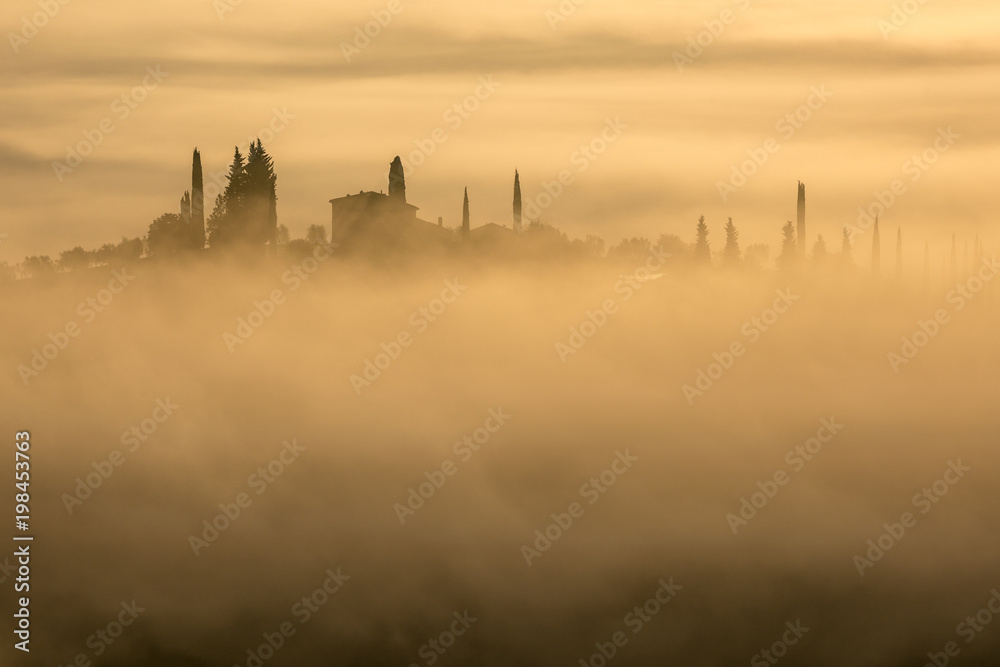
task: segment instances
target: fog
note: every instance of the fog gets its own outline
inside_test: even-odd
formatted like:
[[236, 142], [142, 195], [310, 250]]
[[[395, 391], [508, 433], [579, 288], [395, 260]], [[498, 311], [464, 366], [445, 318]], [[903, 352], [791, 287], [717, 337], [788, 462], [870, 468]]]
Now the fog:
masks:
[[[453, 0], [409, 2], [362, 52], [346, 57], [342, 50], [388, 1], [334, 5], [314, 1], [194, 0], [135, 3], [93, 0], [85, 6], [68, 3], [27, 42], [6, 50], [0, 86], [8, 107], [0, 122], [0, 170], [4, 185], [1, 260], [10, 261], [134, 236], [165, 211], [172, 211], [186, 186], [191, 147], [203, 150], [206, 178], [225, 171], [235, 146], [262, 134], [280, 177], [280, 216], [296, 236], [327, 220], [326, 200], [380, 183], [391, 156], [410, 154], [439, 127], [448, 135], [410, 178], [411, 199], [429, 220], [459, 221], [463, 188], [468, 185], [476, 223], [509, 221], [509, 173], [520, 168], [526, 200], [538, 198], [563, 169], [572, 169], [577, 182], [541, 214], [544, 220], [582, 238], [590, 232], [610, 239], [684, 228], [701, 214], [718, 221], [734, 215], [748, 241], [775, 244], [789, 215], [787, 184], [804, 180], [824, 217], [811, 221], [834, 237], [894, 181], [907, 160], [931, 146], [939, 128], [950, 127], [962, 137], [888, 212], [889, 219], [941, 244], [956, 230], [972, 235], [990, 225], [991, 173], [999, 153], [995, 126], [998, 7], [983, 1], [924, 3], [900, 30], [883, 34], [878, 22], [891, 16], [894, 2], [757, 0], [750, 2], [586, 2], [553, 27], [547, 17], [560, 2], [510, 1], [499, 7]], [[717, 185], [770, 137], [781, 148], [732, 197], [720, 198]], [[620, 139], [583, 173], [571, 166], [570, 155], [596, 137], [609, 117], [629, 126]], [[727, 8], [738, 18], [689, 65], [679, 69], [674, 59]], [[776, 124], [807, 102], [811, 87], [825, 85], [832, 95], [791, 137], [777, 133]], [[475, 93], [480, 77], [491, 76], [501, 85], [454, 127], [443, 116]], [[15, 0], [0, 10], [4, 35], [18, 34], [37, 8], [37, 0]], [[54, 169], [94, 133], [105, 118], [114, 125], [69, 174]], [[143, 83], [147, 67], [159, 67], [167, 76], [124, 111], [114, 104]], [[292, 116], [277, 134], [269, 131], [275, 108]]]
[[[7, 325], [1, 350], [4, 432], [31, 430], [32, 458], [32, 653], [17, 664], [69, 665], [80, 655], [105, 665], [245, 665], [282, 623], [295, 630], [263, 664], [428, 665], [501, 665], [602, 664], [598, 644], [615, 653], [607, 664], [746, 665], [797, 626], [809, 629], [780, 658], [784, 665], [921, 665], [955, 641], [962, 665], [991, 665], [1000, 648], [996, 627], [959, 635], [959, 625], [988, 605], [995, 587], [998, 458], [995, 451], [998, 293], [991, 283], [967, 300], [934, 278], [925, 290], [919, 272], [876, 279], [860, 267], [750, 273], [656, 265], [642, 255], [626, 261], [499, 261], [457, 256], [426, 262], [400, 256], [375, 263], [340, 257], [303, 265], [284, 257], [259, 267], [190, 260], [177, 265], [144, 261], [113, 278], [110, 268], [19, 282], [0, 291]], [[109, 646], [96, 637], [133, 602], [142, 610]], [[633, 612], [660, 591], [673, 590], [671, 599], [643, 622]], [[773, 498], [740, 523], [741, 502], [769, 489]], [[27, 371], [34, 351], [64, 345], [37, 375]], [[301, 600], [326, 584], [337, 589], [307, 613]], [[464, 630], [442, 654], [427, 644], [450, 630]], [[858, 562], [880, 538], [891, 547], [859, 571]], [[913, 522], [900, 537], [885, 537], [908, 511]], [[914, 497], [944, 478], [933, 501]], [[903, 336], [925, 344], [905, 356]], [[98, 489], [76, 489], [95, 470]], [[936, 329], [929, 323], [941, 309], [948, 320]], [[59, 338], [72, 320], [79, 335]], [[699, 371], [718, 376], [707, 389]], [[203, 521], [226, 527], [213, 535]]]

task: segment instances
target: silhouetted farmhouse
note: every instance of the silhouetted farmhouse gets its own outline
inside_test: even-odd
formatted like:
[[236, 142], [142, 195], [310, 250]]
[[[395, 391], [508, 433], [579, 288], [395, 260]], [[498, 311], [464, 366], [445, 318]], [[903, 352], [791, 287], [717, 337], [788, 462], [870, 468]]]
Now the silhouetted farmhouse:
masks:
[[491, 223], [474, 229], [470, 228], [468, 194], [463, 203], [463, 223], [458, 232], [444, 227], [441, 217], [436, 224], [418, 218], [419, 208], [406, 202], [406, 189], [401, 160], [397, 156], [390, 166], [388, 193], [365, 191], [330, 200], [332, 217], [332, 242], [349, 249], [353, 247], [419, 249], [445, 248], [465, 243], [475, 246], [484, 245], [494, 246], [517, 235], [512, 229]]
[[332, 242], [346, 248], [363, 246], [383, 248], [391, 247], [415, 249], [438, 245], [444, 247], [454, 242], [454, 234], [442, 226], [418, 218], [418, 207], [406, 202], [404, 181], [401, 160], [397, 157], [390, 166], [389, 185], [389, 194], [378, 192], [363, 192], [330, 200], [332, 211]]

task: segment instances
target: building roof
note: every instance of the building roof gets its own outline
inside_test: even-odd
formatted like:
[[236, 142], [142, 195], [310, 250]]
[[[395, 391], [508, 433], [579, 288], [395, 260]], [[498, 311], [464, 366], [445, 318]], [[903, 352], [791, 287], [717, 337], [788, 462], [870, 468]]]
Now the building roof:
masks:
[[328, 202], [332, 204], [353, 205], [363, 205], [377, 202], [382, 205], [394, 205], [400, 207], [405, 207], [417, 212], [420, 208], [405, 202], [401, 202], [397, 199], [388, 197], [390, 196], [384, 193], [368, 192], [363, 191], [357, 194], [349, 194], [343, 197], [332, 199]]

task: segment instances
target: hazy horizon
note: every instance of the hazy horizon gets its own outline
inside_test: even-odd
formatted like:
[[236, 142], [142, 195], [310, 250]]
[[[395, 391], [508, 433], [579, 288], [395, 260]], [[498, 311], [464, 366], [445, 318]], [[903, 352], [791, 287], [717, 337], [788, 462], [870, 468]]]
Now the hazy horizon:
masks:
[[[298, 237], [311, 224], [329, 224], [328, 200], [354, 191], [384, 189], [387, 164], [396, 154], [405, 157], [440, 126], [448, 138], [423, 165], [408, 176], [408, 194], [425, 219], [458, 225], [463, 189], [469, 186], [474, 224], [510, 224], [510, 182], [515, 167], [520, 170], [526, 200], [533, 199], [566, 168], [576, 180], [540, 217], [576, 238], [595, 233], [613, 244], [625, 237], [674, 233], [690, 241], [697, 216], [705, 214], [717, 236], [727, 217], [734, 217], [746, 242], [767, 243], [776, 255], [783, 221], [794, 218], [794, 182], [807, 182], [810, 194], [810, 230], [835, 244], [842, 228], [898, 177], [908, 189], [881, 219], [887, 227], [902, 226], [912, 243], [945, 244], [952, 234], [989, 237], [990, 164], [1000, 157], [991, 118], [998, 90], [986, 85], [1000, 72], [1000, 50], [990, 41], [1000, 22], [1000, 8], [983, 2], [928, 3], [885, 39], [878, 22], [892, 16], [893, 3], [665, 2], [584, 3], [553, 29], [545, 12], [558, 10], [559, 3], [512, 2], [496, 9], [450, 1], [401, 3], [402, 11], [349, 63], [340, 47], [388, 4], [379, 2], [333, 8], [314, 3], [113, 2], [84, 3], [68, 2], [29, 41], [5, 48], [2, 85], [9, 109], [0, 123], [0, 163], [5, 185], [2, 259], [10, 261], [142, 235], [155, 217], [175, 210], [182, 191], [189, 187], [191, 148], [201, 148], [207, 175], [225, 171], [234, 149], [269, 125], [276, 109], [295, 117], [267, 145], [278, 169], [278, 219]], [[781, 149], [725, 203], [716, 185], [770, 137]], [[962, 138], [914, 183], [902, 173], [905, 161], [932, 145], [940, 128], [950, 128]], [[115, 128], [61, 183], [52, 165], [107, 117]], [[582, 173], [570, 160], [579, 146], [597, 137], [610, 117], [628, 126], [620, 138]], [[679, 71], [673, 56], [727, 8], [735, 18], [692, 64]], [[823, 86], [833, 95], [787, 140], [774, 125], [808, 100], [812, 86]], [[168, 74], [124, 119], [111, 105], [146, 77], [147, 66]], [[491, 75], [500, 85], [455, 129], [444, 115]], [[39, 5], [21, 0], [5, 5], [0, 23], [9, 39]]]

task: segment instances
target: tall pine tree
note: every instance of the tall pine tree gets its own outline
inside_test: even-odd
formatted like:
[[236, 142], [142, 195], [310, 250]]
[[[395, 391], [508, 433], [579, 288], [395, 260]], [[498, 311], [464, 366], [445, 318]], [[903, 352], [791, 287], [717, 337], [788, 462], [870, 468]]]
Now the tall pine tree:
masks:
[[741, 253], [739, 245], [739, 234], [733, 222], [731, 216], [725, 228], [726, 236], [726, 243], [724, 251], [724, 258], [727, 265], [733, 267], [739, 267], [741, 263]]
[[273, 256], [277, 243], [276, 180], [272, 161], [259, 139], [251, 144], [245, 163], [238, 147], [235, 151], [225, 191], [217, 198], [215, 208], [208, 222], [210, 246], [215, 247], [229, 247], [239, 245], [253, 248], [268, 245]]
[[704, 216], [700, 216], [696, 231], [696, 241], [694, 251], [694, 258], [696, 263], [704, 263], [706, 264], [711, 262], [711, 253], [708, 239], [709, 231]]

